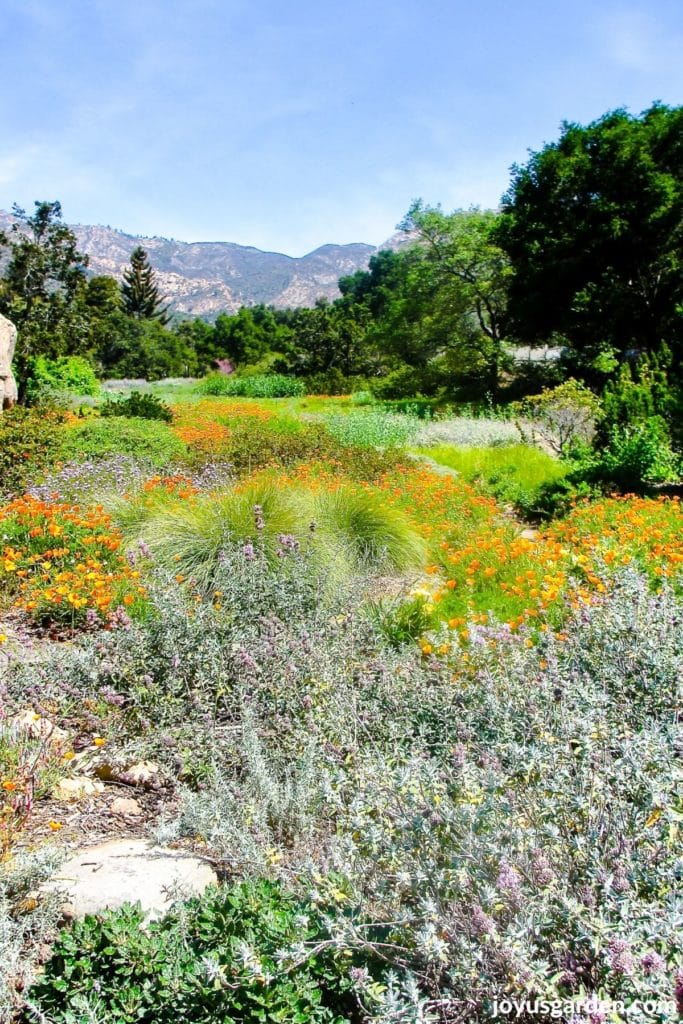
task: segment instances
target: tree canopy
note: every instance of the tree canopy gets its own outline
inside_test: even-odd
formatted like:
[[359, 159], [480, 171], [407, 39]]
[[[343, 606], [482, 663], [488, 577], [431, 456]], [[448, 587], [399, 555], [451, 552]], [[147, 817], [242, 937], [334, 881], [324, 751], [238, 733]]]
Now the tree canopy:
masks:
[[591, 358], [607, 347], [622, 353], [630, 349], [654, 351], [663, 341], [680, 348], [683, 337], [683, 110], [655, 104], [638, 117], [619, 109], [586, 126], [565, 122], [559, 140], [532, 154], [526, 165], [514, 167], [496, 236], [515, 269], [508, 299], [515, 335], [532, 343], [548, 339], [554, 332], [565, 336], [574, 348]]

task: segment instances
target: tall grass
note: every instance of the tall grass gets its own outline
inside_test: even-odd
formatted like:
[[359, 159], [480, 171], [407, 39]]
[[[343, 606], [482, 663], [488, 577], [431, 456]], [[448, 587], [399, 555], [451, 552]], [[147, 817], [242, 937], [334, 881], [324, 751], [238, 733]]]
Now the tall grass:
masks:
[[222, 552], [237, 544], [260, 549], [271, 564], [276, 564], [284, 548], [293, 544], [310, 553], [312, 565], [332, 586], [356, 572], [416, 569], [423, 565], [427, 554], [425, 542], [402, 510], [387, 505], [382, 495], [348, 484], [332, 490], [319, 490], [301, 485], [285, 486], [273, 475], [262, 475], [245, 484], [226, 491], [181, 499], [162, 492], [142, 501], [122, 503], [115, 516], [129, 541], [143, 541], [156, 564], [191, 582], [201, 594], [210, 595]]

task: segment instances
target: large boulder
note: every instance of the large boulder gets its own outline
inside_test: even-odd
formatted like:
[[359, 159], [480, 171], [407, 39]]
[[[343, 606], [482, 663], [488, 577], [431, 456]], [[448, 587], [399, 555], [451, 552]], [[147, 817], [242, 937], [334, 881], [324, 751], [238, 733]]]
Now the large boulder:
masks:
[[15, 350], [17, 337], [17, 330], [14, 324], [0, 313], [0, 410], [10, 407], [16, 403], [18, 395], [16, 382], [12, 370], [12, 362]]

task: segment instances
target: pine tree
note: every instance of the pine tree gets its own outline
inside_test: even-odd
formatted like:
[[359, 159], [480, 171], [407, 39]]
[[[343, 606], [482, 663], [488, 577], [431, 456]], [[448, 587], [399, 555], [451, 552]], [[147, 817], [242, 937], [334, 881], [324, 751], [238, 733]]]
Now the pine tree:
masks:
[[164, 307], [162, 297], [156, 282], [156, 278], [146, 252], [142, 247], [138, 246], [133, 250], [129, 267], [124, 271], [121, 288], [122, 300], [125, 311], [130, 315], [139, 319], [156, 320], [163, 325], [167, 324], [170, 318], [167, 314], [168, 307]]

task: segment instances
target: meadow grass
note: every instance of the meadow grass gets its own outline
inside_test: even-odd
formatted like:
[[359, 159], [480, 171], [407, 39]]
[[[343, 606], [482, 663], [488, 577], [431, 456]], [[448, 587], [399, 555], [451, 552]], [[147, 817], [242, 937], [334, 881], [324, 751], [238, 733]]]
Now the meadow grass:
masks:
[[223, 551], [234, 545], [242, 545], [249, 556], [258, 549], [272, 565], [291, 548], [306, 550], [331, 587], [354, 572], [420, 569], [426, 562], [427, 545], [404, 511], [385, 502], [382, 494], [342, 480], [333, 488], [291, 481], [268, 472], [260, 473], [227, 490], [183, 497], [162, 489], [120, 503], [112, 511], [118, 525], [130, 543], [141, 542], [159, 567], [175, 572], [180, 582], [188, 581], [202, 595], [209, 596]]
[[415, 448], [415, 452], [423, 455], [439, 464], [455, 470], [462, 479], [488, 493], [504, 504], [511, 504], [524, 515], [533, 514], [535, 499], [543, 487], [564, 478], [569, 470], [566, 464], [538, 449], [520, 444], [502, 446], [462, 448], [447, 445], [430, 448]]

